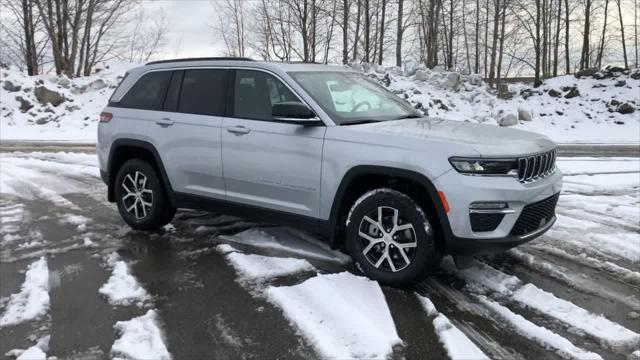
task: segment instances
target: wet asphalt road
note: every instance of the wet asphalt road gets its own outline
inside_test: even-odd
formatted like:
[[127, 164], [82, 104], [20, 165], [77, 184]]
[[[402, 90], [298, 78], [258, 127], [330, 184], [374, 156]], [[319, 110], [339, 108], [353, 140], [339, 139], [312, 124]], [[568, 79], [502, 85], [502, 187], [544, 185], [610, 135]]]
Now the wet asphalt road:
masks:
[[[170, 229], [149, 233], [130, 230], [121, 220], [114, 205], [105, 201], [103, 184], [95, 177], [43, 169], [45, 176], [61, 176], [74, 183], [78, 189], [63, 195], [65, 201], [51, 197], [27, 199], [3, 194], [0, 205], [6, 207], [21, 204], [25, 211], [15, 233], [27, 239], [40, 232], [46, 243], [27, 248], [20, 247], [20, 242], [3, 243], [0, 253], [0, 313], [9, 296], [20, 288], [26, 266], [43, 255], [47, 255], [50, 277], [50, 310], [44, 318], [15, 326], [0, 328], [0, 356], [13, 348], [28, 348], [39, 335], [51, 334], [49, 355], [62, 359], [108, 359], [111, 346], [117, 337], [113, 327], [116, 321], [127, 320], [145, 313], [147, 309], [134, 306], [111, 306], [97, 291], [110, 277], [110, 270], [104, 266], [104, 257], [114, 251], [132, 265], [132, 273], [153, 297], [153, 306], [159, 312], [168, 348], [175, 359], [235, 358], [317, 358], [318, 354], [309, 342], [283, 315], [281, 310], [256, 293], [259, 287], [299, 284], [314, 275], [307, 273], [282, 277], [263, 284], [248, 285], [238, 281], [238, 273], [214, 247], [221, 243], [229, 243], [247, 253], [305, 258], [322, 273], [354, 272], [352, 265], [319, 256], [307, 256], [295, 250], [262, 248], [234, 242], [234, 235], [248, 229], [260, 228], [278, 237], [306, 242], [306, 236], [294, 231], [217, 214], [195, 211], [179, 211]], [[465, 280], [443, 269], [420, 285], [409, 288], [382, 287], [384, 295], [404, 346], [394, 349], [393, 358], [447, 358], [446, 350], [439, 341], [430, 318], [424, 315], [415, 293], [429, 297], [437, 308], [492, 358], [556, 359], [561, 357], [528, 337], [516, 334], [513, 329], [478, 305], [478, 295], [484, 295]], [[553, 248], [557, 238], [546, 236], [531, 244], [520, 248], [524, 254], [560, 266], [570, 274], [587, 279], [587, 285], [566, 279], [512, 254], [506, 254], [482, 258], [481, 262], [538, 287], [587, 310], [605, 317], [635, 332], [640, 332], [640, 322], [632, 313], [640, 311], [640, 283], [572, 257], [549, 251], [542, 244]], [[574, 328], [568, 327], [550, 317], [505, 301], [506, 306], [524, 317], [553, 331], [578, 346], [609, 359], [627, 359], [632, 349], [614, 349]], [[82, 214], [92, 220], [83, 228], [60, 221], [61, 214]], [[639, 263], [617, 258], [615, 264], [636, 273], [640, 272]], [[626, 221], [623, 226], [633, 233], [640, 233], [640, 224]], [[628, 192], [633, 204], [638, 204], [637, 188]], [[602, 226], [609, 226], [606, 213], [602, 218]], [[94, 245], [81, 245], [88, 236]], [[571, 209], [560, 208], [558, 212], [569, 214]], [[600, 259], [599, 255], [585, 251], [592, 258]], [[329, 250], [319, 248], [322, 254], [332, 254]]]

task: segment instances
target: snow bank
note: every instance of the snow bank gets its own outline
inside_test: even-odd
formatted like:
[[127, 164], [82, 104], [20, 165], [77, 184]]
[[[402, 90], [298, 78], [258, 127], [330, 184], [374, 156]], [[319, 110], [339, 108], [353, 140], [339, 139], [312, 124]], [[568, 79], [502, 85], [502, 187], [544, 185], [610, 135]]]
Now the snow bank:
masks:
[[460, 360], [472, 360], [489, 359], [487, 355], [480, 349], [463, 333], [455, 326], [451, 322], [445, 315], [438, 312], [432, 302], [427, 298], [418, 294], [417, 296], [421, 304], [429, 316], [435, 316], [433, 323], [435, 331], [441, 343], [442, 343], [451, 359]]
[[11, 295], [4, 314], [0, 319], [0, 327], [18, 324], [30, 320], [37, 318], [43, 315], [48, 311], [49, 305], [49, 272], [46, 259], [43, 257], [29, 265], [25, 276], [25, 280], [21, 287], [21, 292]]
[[240, 274], [243, 279], [254, 280], [258, 280], [271, 278], [306, 271], [313, 271], [316, 269], [306, 260], [302, 259], [288, 258], [270, 257], [252, 254], [244, 254], [236, 252], [231, 252], [226, 256], [229, 261]]
[[377, 283], [365, 278], [344, 272], [342, 273], [316, 276], [298, 285], [283, 287], [269, 287], [266, 292], [269, 300], [281, 308], [286, 316], [318, 350], [321, 355], [330, 358], [384, 358], [391, 354], [393, 346], [403, 343], [398, 335], [384, 296], [381, 289]]
[[[127, 70], [138, 65], [113, 61], [98, 66], [99, 73], [86, 77], [69, 79], [65, 76], [46, 75], [28, 76], [14, 67], [2, 70], [2, 86], [0, 86], [1, 109], [0, 126], [0, 137], [4, 140], [57, 140], [87, 142], [96, 142], [98, 116], [106, 105], [111, 94]], [[55, 103], [41, 103], [35, 93], [39, 87], [57, 93]]]
[[99, 293], [107, 298], [108, 302], [113, 305], [127, 305], [136, 304], [141, 307], [145, 301], [149, 301], [151, 298], [147, 292], [130, 273], [128, 265], [123, 260], [115, 260], [112, 256], [108, 261], [113, 268], [112, 274], [106, 283], [99, 289]]
[[158, 313], [154, 310], [149, 310], [145, 315], [137, 317], [127, 321], [118, 321], [113, 327], [120, 333], [120, 337], [113, 343], [111, 350], [111, 354], [114, 359], [146, 360], [150, 359], [159, 360], [170, 360], [171, 356], [165, 344], [163, 334], [159, 326]]
[[523, 336], [531, 339], [545, 347], [555, 350], [558, 354], [564, 358], [577, 359], [602, 359], [600, 355], [585, 350], [577, 347], [565, 338], [543, 327], [538, 326], [496, 302], [490, 300], [483, 296], [478, 297], [482, 303], [495, 312], [503, 319], [507, 321], [515, 330]]

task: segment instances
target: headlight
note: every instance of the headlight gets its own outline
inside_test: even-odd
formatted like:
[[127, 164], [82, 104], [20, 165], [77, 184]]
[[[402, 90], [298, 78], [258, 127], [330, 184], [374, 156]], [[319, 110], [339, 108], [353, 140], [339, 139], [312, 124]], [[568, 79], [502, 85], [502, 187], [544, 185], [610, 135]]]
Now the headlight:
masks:
[[458, 158], [451, 158], [450, 162], [455, 169], [459, 172], [465, 174], [490, 175], [506, 175], [513, 176], [517, 175], [518, 167], [517, 159], [480, 159]]

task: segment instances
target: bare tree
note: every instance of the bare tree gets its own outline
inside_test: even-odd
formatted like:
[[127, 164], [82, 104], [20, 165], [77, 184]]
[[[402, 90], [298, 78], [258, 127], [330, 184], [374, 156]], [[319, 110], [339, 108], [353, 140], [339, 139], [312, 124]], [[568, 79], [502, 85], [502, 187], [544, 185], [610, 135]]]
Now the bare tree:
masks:
[[220, 1], [213, 1], [212, 4], [217, 14], [216, 22], [212, 26], [217, 34], [221, 36], [226, 48], [226, 55], [233, 56], [244, 57], [246, 52], [246, 26], [245, 21], [247, 9], [246, 2], [241, 0], [224, 0]]
[[154, 20], [149, 19], [146, 12], [141, 8], [135, 16], [133, 20], [133, 28], [127, 40], [128, 45], [118, 57], [126, 61], [139, 63], [148, 61], [159, 49], [165, 45], [166, 41], [166, 36], [170, 26], [169, 21], [163, 9], [161, 9], [151, 17]]
[[621, 38], [623, 55], [624, 59], [624, 64], [625, 68], [628, 68], [628, 60], [627, 55], [625, 38], [624, 25], [621, 6], [621, 0], [615, 0], [618, 10], [619, 19], [620, 25]]

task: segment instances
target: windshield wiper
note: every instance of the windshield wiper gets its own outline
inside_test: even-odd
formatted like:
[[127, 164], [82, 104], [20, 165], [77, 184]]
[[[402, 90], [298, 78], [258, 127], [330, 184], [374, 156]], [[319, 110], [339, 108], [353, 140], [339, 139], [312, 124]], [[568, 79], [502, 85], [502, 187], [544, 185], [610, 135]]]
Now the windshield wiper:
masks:
[[394, 120], [411, 119], [423, 118], [424, 116], [416, 114], [407, 114], [409, 115], [405, 115], [392, 119]]
[[373, 123], [380, 122], [380, 120], [362, 119], [364, 120], [357, 120], [349, 122], [344, 122], [339, 125], [355, 125]]

